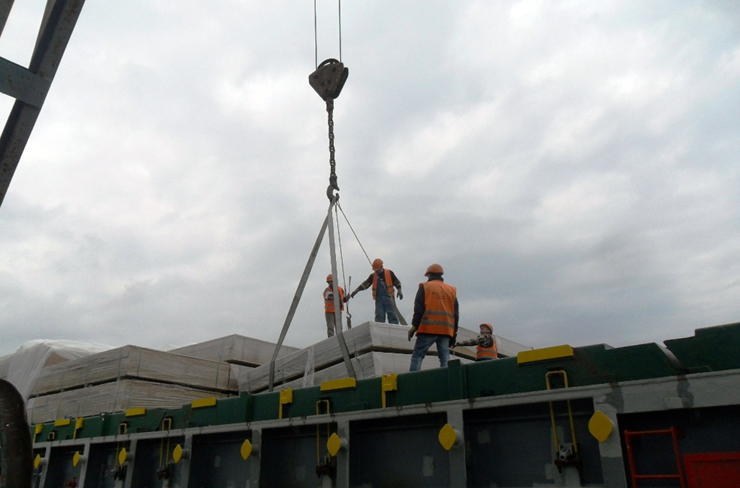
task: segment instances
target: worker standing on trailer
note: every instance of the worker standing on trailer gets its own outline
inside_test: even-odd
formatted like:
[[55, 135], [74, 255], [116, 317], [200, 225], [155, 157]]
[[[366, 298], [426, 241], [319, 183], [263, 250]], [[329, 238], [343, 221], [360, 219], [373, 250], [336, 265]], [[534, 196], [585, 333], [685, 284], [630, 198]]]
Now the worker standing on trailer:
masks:
[[392, 324], [399, 324], [395, 303], [395, 289], [399, 299], [403, 299], [401, 283], [393, 272], [383, 267], [383, 261], [378, 258], [372, 262], [373, 273], [350, 294], [345, 300], [346, 301], [353, 297], [359, 292], [372, 286], [373, 294], [373, 298], [375, 301], [375, 322], [385, 322], [387, 316], [388, 322]]
[[476, 362], [485, 361], [498, 358], [497, 345], [494, 337], [493, 336], [493, 326], [489, 323], [484, 323], [479, 326], [480, 333], [477, 338], [455, 344], [458, 346], [476, 346]]
[[456, 288], [444, 283], [442, 276], [444, 272], [442, 266], [438, 264], [431, 264], [425, 274], [429, 281], [420, 284], [415, 299], [412, 327], [408, 334], [409, 342], [416, 333], [417, 338], [411, 360], [410, 371], [419, 371], [422, 361], [432, 344], [436, 344], [441, 368], [447, 366], [449, 358], [449, 348], [455, 344], [459, 320], [459, 306], [456, 293]]
[[[327, 285], [328, 285], [323, 294], [325, 305], [325, 314], [327, 329], [327, 334], [329, 338], [335, 335], [336, 326], [335, 321], [335, 311], [333, 285], [333, 275], [329, 274], [326, 279]], [[337, 286], [340, 297], [339, 304], [340, 302], [340, 310], [344, 312], [344, 302], [345, 294], [343, 289], [341, 286]]]
[[493, 326], [489, 323], [484, 323], [479, 326], [480, 333], [476, 349], [476, 361], [484, 361], [498, 358], [497, 346], [493, 335]]

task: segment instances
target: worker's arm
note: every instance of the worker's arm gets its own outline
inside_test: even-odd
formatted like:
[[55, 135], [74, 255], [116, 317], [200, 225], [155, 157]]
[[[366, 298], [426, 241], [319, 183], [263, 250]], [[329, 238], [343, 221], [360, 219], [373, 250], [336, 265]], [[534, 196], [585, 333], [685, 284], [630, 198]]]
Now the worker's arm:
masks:
[[370, 274], [367, 280], [366, 280], [357, 287], [351, 294], [346, 296], [344, 300], [346, 302], [351, 298], [353, 298], [357, 293], [366, 289], [372, 286], [373, 278], [373, 274]]
[[455, 345], [457, 337], [459, 321], [459, 304], [457, 298], [455, 299], [454, 310], [454, 334], [450, 341], [450, 345], [453, 346]]
[[396, 277], [395, 273], [391, 270], [390, 273], [393, 286], [395, 287], [397, 291], [397, 295], [399, 299], [403, 299], [403, 295], [401, 287], [402, 286], [400, 280]]
[[493, 336], [486, 334], [481, 334], [475, 338], [464, 341], [456, 344], [456, 345], [461, 346], [475, 346], [479, 345], [485, 348], [489, 348], [489, 347], [493, 346]]
[[420, 323], [425, 311], [425, 293], [423, 285], [419, 283], [419, 287], [416, 294], [414, 304], [414, 312], [412, 320], [412, 326], [408, 333], [408, 340], [410, 341], [418, 329]]
[[479, 344], [481, 340], [479, 336], [475, 338], [471, 339], [458, 343], [455, 344], [458, 346], [464, 347], [467, 346], [475, 346]]
[[425, 295], [424, 288], [422, 284], [420, 284], [415, 297], [414, 306], [414, 312], [412, 320], [412, 326], [418, 328], [421, 322], [422, 317], [425, 311]]

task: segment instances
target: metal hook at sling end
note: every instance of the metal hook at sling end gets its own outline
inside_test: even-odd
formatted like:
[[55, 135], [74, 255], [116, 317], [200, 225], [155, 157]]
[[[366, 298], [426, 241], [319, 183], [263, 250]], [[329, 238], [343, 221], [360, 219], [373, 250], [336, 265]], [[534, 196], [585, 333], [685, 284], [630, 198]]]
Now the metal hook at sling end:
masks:
[[330, 183], [327, 189], [327, 196], [330, 201], [335, 202], [339, 201], [339, 194], [334, 194], [334, 190], [339, 191], [336, 180], [337, 180], [336, 176], [332, 176], [330, 179]]

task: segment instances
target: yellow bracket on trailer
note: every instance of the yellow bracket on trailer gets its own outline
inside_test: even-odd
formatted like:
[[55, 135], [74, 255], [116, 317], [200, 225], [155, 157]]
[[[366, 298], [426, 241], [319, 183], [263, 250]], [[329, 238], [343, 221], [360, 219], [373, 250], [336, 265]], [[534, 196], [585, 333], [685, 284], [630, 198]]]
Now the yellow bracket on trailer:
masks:
[[280, 389], [279, 406], [279, 419], [283, 419], [283, 406], [289, 404], [293, 402], [293, 389]]
[[209, 398], [206, 398], [195, 400], [190, 404], [192, 409], [214, 406], [217, 404], [217, 400], [214, 396]]
[[519, 365], [529, 363], [570, 357], [574, 357], [574, 351], [572, 347], [568, 345], [560, 345], [562, 346], [557, 346], [531, 350], [522, 351], [517, 354], [517, 364]]
[[397, 374], [390, 374], [388, 375], [383, 375], [381, 380], [382, 404], [382, 408], [386, 408], [387, 402], [387, 393], [390, 391], [397, 391], [398, 387], [397, 382]]
[[76, 439], [78, 431], [81, 429], [84, 423], [84, 418], [79, 418], [75, 419], [75, 424], [73, 436], [73, 439]]
[[356, 378], [345, 378], [341, 379], [321, 382], [320, 391], [330, 391], [342, 389], [352, 388], [356, 388], [357, 382]]

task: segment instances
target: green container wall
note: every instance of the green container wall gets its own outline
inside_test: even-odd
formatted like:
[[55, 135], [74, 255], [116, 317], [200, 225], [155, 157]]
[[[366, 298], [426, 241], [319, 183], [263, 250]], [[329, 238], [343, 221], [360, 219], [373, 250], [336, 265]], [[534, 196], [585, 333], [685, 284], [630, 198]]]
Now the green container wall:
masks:
[[184, 406], [182, 418], [188, 427], [193, 427], [239, 423], [243, 423], [248, 421], [249, 404], [251, 396], [245, 393], [237, 397], [217, 399], [216, 405], [197, 408], [193, 408], [189, 405]]
[[279, 391], [272, 391], [253, 395], [251, 404], [252, 408], [248, 415], [249, 421], [254, 421], [269, 420], [278, 418], [279, 410], [279, 401], [280, 395]]
[[[546, 389], [546, 374], [550, 371], [566, 371], [570, 387], [620, 382], [685, 374], [685, 369], [675, 364], [656, 343], [616, 348], [602, 344], [574, 348], [574, 356], [518, 365], [516, 357], [463, 365], [457, 360], [451, 360], [447, 367], [398, 375], [398, 390], [386, 393], [387, 407], [397, 407], [487, 396], [533, 392]], [[128, 433], [159, 431], [164, 417], [172, 417], [172, 429], [201, 426], [243, 423], [277, 419], [280, 411], [280, 391], [253, 394], [243, 393], [237, 397], [220, 399], [215, 406], [193, 409], [188, 405], [172, 410], [155, 409], [140, 417], [126, 418], [124, 412], [88, 417], [76, 437], [116, 436], [121, 421], [129, 422]], [[695, 371], [740, 368], [736, 351], [740, 349], [740, 323], [697, 330], [695, 337], [665, 341], [669, 348], [688, 369]], [[381, 378], [358, 380], [356, 387], [322, 392], [319, 386], [294, 389], [292, 403], [283, 406], [283, 418], [309, 417], [316, 414], [317, 402], [328, 399], [332, 413], [382, 408]], [[45, 424], [36, 441], [45, 442], [53, 430], [57, 440], [71, 439], [74, 434], [74, 420], [70, 426], [54, 427], [53, 422]], [[562, 376], [553, 376], [552, 388], [563, 387]]]
[[[547, 390], [546, 374], [550, 371], [564, 370], [570, 387], [583, 386], [669, 376], [679, 374], [669, 359], [657, 344], [646, 344], [615, 349], [603, 344], [574, 349], [574, 356], [530, 363], [518, 364], [516, 358], [508, 358], [465, 365], [467, 394], [470, 398]], [[551, 388], [560, 388], [564, 386], [562, 377], [551, 375]]]
[[684, 338], [664, 341], [666, 346], [689, 371], [693, 373], [697, 372], [718, 371], [740, 368], [740, 327], [740, 323], [697, 329], [693, 337]]
[[398, 389], [393, 396], [392, 406], [402, 406], [426, 403], [430, 403], [467, 398], [464, 377], [464, 367], [459, 360], [450, 360], [447, 368], [439, 368], [398, 375]]

